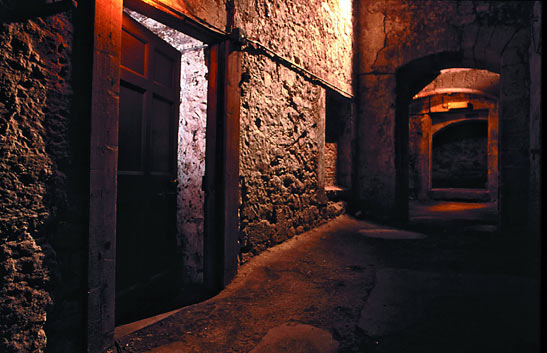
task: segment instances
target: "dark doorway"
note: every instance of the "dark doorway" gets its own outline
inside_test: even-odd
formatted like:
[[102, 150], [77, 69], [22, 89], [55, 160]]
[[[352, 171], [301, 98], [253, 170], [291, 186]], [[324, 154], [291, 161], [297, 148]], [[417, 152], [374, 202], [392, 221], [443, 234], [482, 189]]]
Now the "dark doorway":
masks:
[[122, 28], [122, 46], [120, 76], [119, 148], [117, 192], [116, 285], [116, 323], [120, 324], [137, 319], [137, 313], [142, 315], [149, 298], [158, 300], [176, 291], [177, 273], [176, 246], [176, 164], [180, 63], [180, 53], [124, 13]]
[[431, 172], [432, 188], [471, 188], [486, 189], [488, 176], [487, 156], [488, 138], [488, 125], [487, 121], [472, 121], [474, 122], [459, 123], [453, 124], [446, 127], [434, 134], [432, 138], [432, 149]]
[[343, 189], [347, 189], [351, 188], [352, 168], [352, 136], [353, 122], [351, 101], [339, 94], [331, 90], [326, 90], [326, 108], [325, 131], [325, 186], [328, 188]]
[[[241, 54], [225, 33], [160, 5], [136, 0], [117, 2], [97, 0], [94, 19], [94, 28], [90, 160], [90, 211], [89, 226], [87, 335], [89, 351], [102, 351], [111, 346], [124, 323], [166, 312], [189, 303], [177, 301], [186, 293], [180, 293], [182, 274], [186, 269], [178, 262], [182, 260], [174, 243], [176, 188], [184, 185], [175, 179], [177, 148], [181, 145], [175, 138], [180, 127], [175, 120], [179, 98], [171, 70], [178, 70], [173, 51], [160, 40], [133, 26], [123, 17], [124, 8], [136, 11], [207, 44], [204, 54], [207, 68], [207, 84], [205, 169], [202, 186], [204, 192], [203, 271], [203, 286], [208, 295], [216, 293], [232, 279], [236, 272], [239, 249], [237, 228], [240, 94], [238, 85], [241, 80]], [[164, 118], [151, 120], [151, 111]], [[180, 295], [169, 303], [167, 296]], [[151, 312], [149, 305], [156, 306]]]

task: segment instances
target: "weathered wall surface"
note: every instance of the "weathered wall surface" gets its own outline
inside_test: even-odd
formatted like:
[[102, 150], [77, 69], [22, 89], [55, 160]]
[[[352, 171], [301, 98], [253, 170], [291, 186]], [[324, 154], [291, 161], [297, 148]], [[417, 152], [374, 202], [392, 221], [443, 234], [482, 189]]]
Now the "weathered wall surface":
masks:
[[[251, 47], [245, 49], [242, 62], [240, 150], [241, 204], [240, 208], [241, 260], [246, 261], [249, 257], [259, 253], [268, 247], [309, 229], [340, 213], [344, 207], [327, 207], [328, 201], [324, 191], [325, 178], [324, 174], [325, 112], [326, 107], [325, 90], [274, 59], [265, 56]], [[351, 1], [283, 1], [275, 2], [265, 1], [235, 0], [234, 27], [242, 28], [250, 40], [257, 41], [279, 55], [291, 61], [348, 93], [352, 92], [353, 25]]]
[[352, 0], [330, 0], [326, 1], [318, 0], [277, 1], [261, 0], [235, 0], [235, 26], [243, 29], [249, 39], [257, 41], [280, 55], [349, 93], [352, 92], [353, 46]]
[[469, 121], [450, 125], [439, 131], [433, 136], [432, 147], [432, 159], [431, 163], [432, 185], [433, 188], [487, 188], [487, 154], [488, 134], [487, 121], [478, 122], [474, 121]]
[[248, 79], [242, 84], [242, 95], [240, 157], [241, 197], [240, 220], [242, 261], [246, 261], [248, 257], [259, 253], [268, 247], [313, 227], [325, 220], [327, 199], [323, 189], [321, 170], [324, 145], [325, 93], [323, 89], [306, 81], [295, 73], [271, 61], [270, 59], [252, 55], [243, 55], [244, 76]]
[[178, 159], [179, 173], [178, 226], [179, 238], [182, 242], [184, 271], [187, 277], [184, 281], [195, 282], [203, 282], [203, 274], [204, 208], [204, 192], [202, 186], [202, 182], [205, 171], [205, 142], [207, 111], [207, 68], [205, 64], [203, 43], [193, 39], [182, 51], [181, 84], [181, 119], [179, 125], [179, 148]]
[[[402, 199], [398, 190], [403, 190], [399, 176], [404, 175], [399, 168], [404, 162], [402, 151], [407, 147], [398, 145], [402, 139], [396, 138], [396, 112], [403, 107], [397, 106], [397, 99], [408, 100], [412, 97], [397, 96], [397, 90], [414, 95], [429, 82], [420, 82], [427, 75], [448, 67], [469, 67], [486, 69], [500, 74], [500, 154], [502, 217], [507, 225], [515, 226], [525, 220], [527, 204], [528, 182], [522, 183], [522, 175], [528, 175], [528, 161], [527, 154], [529, 135], [523, 128], [528, 126], [528, 65], [526, 52], [529, 44], [529, 2], [497, 2], [475, 1], [456, 2], [434, 1], [370, 1], [359, 2], [359, 63], [358, 67], [360, 109], [358, 115], [359, 156], [358, 185], [362, 208], [365, 214], [382, 219], [391, 219], [397, 214], [398, 204]], [[396, 83], [399, 70], [417, 63], [405, 82]]]
[[177, 196], [177, 241], [183, 266], [184, 281], [194, 283], [203, 282], [204, 220], [204, 192], [202, 188], [202, 181], [205, 171], [205, 139], [207, 114], [207, 67], [205, 63], [204, 43], [136, 12], [125, 9], [125, 11], [151, 31], [181, 52], [181, 74], [180, 81], [181, 89], [180, 93], [181, 97], [178, 137], [177, 166], [178, 189]]
[[196, 0], [157, 0], [156, 4], [152, 3], [150, 4], [168, 12], [173, 9], [201, 23], [206, 23], [215, 27], [221, 30], [226, 30], [227, 23], [226, 0], [214, 0], [210, 1]]
[[[63, 15], [0, 24], [0, 240], [0, 352], [44, 351], [75, 352], [82, 352], [85, 337], [86, 256], [89, 186], [89, 107], [85, 106], [89, 92], [73, 95], [75, 71], [88, 86], [90, 65], [81, 64], [87, 59], [73, 55], [73, 29], [70, 18]], [[433, 71], [454, 64], [484, 68], [500, 73], [502, 184], [502, 220], [510, 226], [539, 223], [540, 185], [540, 85], [541, 57], [529, 39], [529, 2], [361, 0], [359, 4], [359, 121], [359, 189], [365, 213], [377, 211], [379, 216], [387, 219], [394, 208], [396, 188], [396, 148], [395, 127], [397, 70], [417, 59], [444, 52], [455, 53], [450, 61], [437, 57], [429, 61]], [[241, 137], [241, 185], [240, 230], [243, 261], [285, 238], [315, 226], [341, 210], [328, 202], [323, 189], [325, 90], [277, 62], [251, 50], [243, 54]], [[352, 45], [351, 0], [304, 1], [228, 0], [157, 0], [190, 17], [220, 29], [242, 27], [249, 37], [347, 92], [352, 92]], [[90, 296], [91, 307], [107, 311], [103, 293]], [[203, 149], [197, 144], [192, 152], [199, 159]], [[202, 133], [199, 127], [193, 127], [192, 139]], [[89, 252], [101, 256], [109, 249], [106, 241], [103, 251]], [[194, 103], [202, 109], [203, 100], [197, 99]], [[105, 273], [91, 273], [91, 277], [102, 277]], [[79, 1], [78, 8], [91, 5]], [[76, 38], [91, 37], [87, 32]], [[181, 138], [189, 142], [189, 134]]]
[[325, 161], [325, 186], [333, 186], [338, 184], [337, 179], [338, 152], [337, 143], [330, 143], [326, 142], [325, 145], [325, 151], [324, 155]]
[[74, 157], [82, 155], [72, 149], [71, 133], [78, 131], [77, 124], [85, 125], [85, 116], [72, 117], [72, 67], [71, 63], [73, 27], [69, 18], [63, 15], [54, 17], [1, 24], [0, 30], [0, 185], [0, 352], [43, 352], [47, 341], [52, 351], [73, 352], [82, 350], [83, 334], [83, 300], [86, 259], [85, 239], [87, 210], [85, 206], [86, 176], [75, 176]]
[[471, 93], [496, 97], [499, 95], [499, 74], [494, 73], [487, 70], [472, 69], [466, 68], [458, 68], [454, 69], [449, 69], [441, 70], [440, 76], [438, 76], [420, 91], [414, 98], [424, 97], [429, 95], [447, 93], [453, 93], [460, 92]]
[[[240, 173], [242, 182], [240, 216], [242, 259], [260, 252], [269, 246], [321, 223], [327, 211], [327, 200], [324, 193], [324, 140], [325, 94], [323, 89], [300, 76], [294, 71], [265, 56], [260, 52], [248, 47], [243, 59]], [[185, 2], [162, 0], [161, 2], [195, 18], [201, 18], [215, 27], [228, 30], [237, 27], [242, 28], [249, 39], [257, 41], [281, 56], [295, 63], [345, 92], [352, 93], [353, 43], [352, 1], [346, 0], [280, 2], [240, 0], [207, 3], [196, 1]], [[201, 267], [203, 243], [199, 241], [187, 241], [183, 243], [188, 274]], [[182, 232], [202, 233], [202, 219], [197, 218], [179, 223]], [[203, 195], [193, 193], [181, 203], [188, 205], [187, 216], [196, 208], [201, 209]], [[199, 130], [192, 137], [191, 149], [200, 149], [199, 139], [203, 131]], [[185, 158], [180, 170], [196, 169], [190, 163], [192, 159]], [[344, 208], [331, 208], [329, 213], [332, 217]], [[198, 109], [205, 108], [204, 101], [197, 101]], [[186, 176], [181, 176], [181, 187], [184, 183]], [[181, 126], [188, 126], [188, 119]], [[289, 200], [289, 205], [283, 203]]]

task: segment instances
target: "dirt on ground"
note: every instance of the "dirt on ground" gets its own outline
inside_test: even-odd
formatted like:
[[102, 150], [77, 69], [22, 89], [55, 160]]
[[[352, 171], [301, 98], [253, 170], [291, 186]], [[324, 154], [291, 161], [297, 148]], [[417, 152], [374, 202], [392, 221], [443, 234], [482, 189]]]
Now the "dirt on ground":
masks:
[[[241, 266], [235, 280], [216, 296], [206, 301], [185, 307], [159, 322], [118, 339], [116, 345], [117, 352], [249, 352], [258, 346], [257, 352], [403, 352], [536, 352], [539, 348], [539, 286], [537, 262], [523, 249], [509, 245], [512, 239], [503, 238], [491, 230], [468, 232], [453, 228], [428, 233], [426, 229], [399, 230], [346, 216], [341, 216], [331, 222], [270, 249]], [[290, 338], [291, 327], [302, 334]], [[277, 343], [269, 343], [267, 337], [277, 337]], [[283, 344], [284, 331], [287, 336]]]

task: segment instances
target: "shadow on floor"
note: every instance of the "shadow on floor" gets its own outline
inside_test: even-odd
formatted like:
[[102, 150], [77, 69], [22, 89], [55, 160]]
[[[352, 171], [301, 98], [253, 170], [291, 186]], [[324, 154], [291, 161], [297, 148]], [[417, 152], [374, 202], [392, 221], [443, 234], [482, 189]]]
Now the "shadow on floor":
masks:
[[[523, 234], [513, 237], [502, 237], [495, 231], [472, 227], [490, 225], [485, 222], [462, 221], [461, 217], [469, 212], [455, 204], [447, 206], [459, 216], [449, 221], [438, 216], [440, 210], [431, 205], [415, 209], [414, 229], [404, 230], [342, 216], [314, 230], [297, 236], [262, 253], [241, 266], [235, 279], [227, 288], [209, 300], [182, 308], [161, 320], [119, 339], [117, 352], [294, 352], [363, 352], [386, 353], [413, 352], [427, 353], [448, 352], [490, 353], [539, 352], [539, 267], [531, 254], [515, 245]], [[296, 335], [290, 327], [298, 327], [306, 335]], [[487, 208], [475, 207], [482, 212], [489, 212]]]
[[498, 231], [498, 218], [497, 203], [487, 202], [470, 202], [448, 201], [433, 201], [425, 202], [413, 200], [409, 202], [409, 227], [415, 229], [427, 232], [459, 232], [466, 231], [470, 232], [474, 231], [479, 232], [494, 233]]

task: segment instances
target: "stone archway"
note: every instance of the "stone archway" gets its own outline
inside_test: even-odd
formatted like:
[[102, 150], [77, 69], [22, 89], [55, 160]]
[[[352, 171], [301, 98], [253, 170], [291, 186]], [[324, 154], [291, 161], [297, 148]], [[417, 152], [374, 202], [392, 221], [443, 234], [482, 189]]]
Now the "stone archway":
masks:
[[[436, 76], [442, 68], [467, 68], [486, 69], [501, 75], [499, 94], [500, 144], [500, 173], [499, 206], [502, 229], [526, 226], [528, 202], [529, 156], [529, 68], [527, 60], [530, 42], [529, 33], [531, 2], [492, 3], [488, 6], [476, 6], [471, 2], [416, 2], [395, 1], [391, 2], [359, 2], [359, 29], [358, 93], [359, 107], [357, 121], [358, 150], [357, 191], [360, 208], [365, 216], [388, 222], [406, 222], [409, 213], [406, 204], [408, 196], [408, 103], [413, 96]], [[512, 14], [510, 22], [506, 21], [508, 12]]]
[[[484, 56], [483, 61], [474, 61], [480, 69], [485, 67], [492, 72], [499, 73], [500, 77], [498, 108], [498, 123], [495, 131], [499, 141], [499, 147], [495, 146], [495, 150], [499, 153], [499, 168], [489, 179], [492, 185], [500, 186], [498, 190], [490, 190], [497, 193], [500, 229], [506, 229], [525, 224], [527, 218], [524, 210], [527, 209], [528, 181], [523, 177], [529, 174], [528, 158], [523, 154], [514, 152], [525, 151], [529, 138], [527, 129], [529, 119], [527, 105], [520, 103], [522, 110], [515, 109], [514, 103], [517, 98], [528, 102], [528, 90], [525, 79], [518, 81], [522, 74], [522, 65], [502, 65], [503, 60], [489, 61]], [[415, 60], [403, 66], [397, 71], [395, 140], [396, 148], [396, 200], [398, 213], [404, 221], [409, 212], [406, 203], [408, 197], [408, 121], [409, 111], [408, 107], [413, 97], [444, 69], [454, 67], [473, 67], [464, 65], [469, 62], [462, 53], [440, 53]], [[499, 182], [493, 183], [493, 177], [499, 171]], [[515, 87], [520, 87], [518, 92]]]
[[[496, 202], [498, 195], [498, 142], [499, 126], [497, 97], [493, 95], [485, 95], [485, 92], [473, 91], [475, 93], [458, 93], [464, 90], [457, 87], [449, 89], [443, 86], [443, 88], [430, 91], [422, 90], [419, 95], [414, 96], [409, 107], [409, 135], [408, 139], [409, 157], [408, 161], [409, 175], [409, 200], [418, 200], [424, 202], [429, 200], [451, 198], [462, 200], [470, 200]], [[436, 190], [431, 180], [432, 140], [435, 133], [444, 128], [456, 123], [483, 121], [487, 127], [486, 136], [486, 149], [487, 179], [485, 180], [487, 187], [481, 190], [466, 190], [459, 188], [452, 190]], [[446, 77], [440, 75], [436, 80], [441, 80]], [[493, 82], [499, 82], [499, 78]]]

